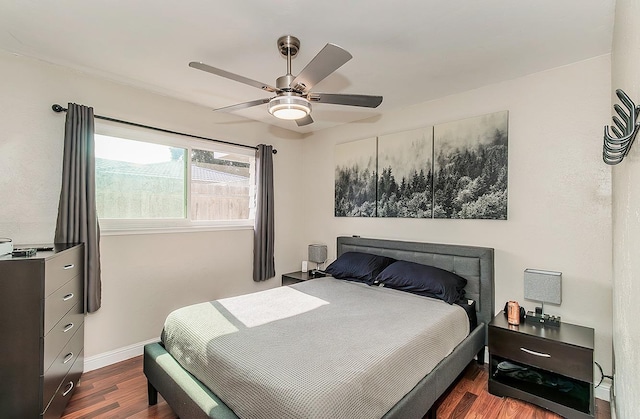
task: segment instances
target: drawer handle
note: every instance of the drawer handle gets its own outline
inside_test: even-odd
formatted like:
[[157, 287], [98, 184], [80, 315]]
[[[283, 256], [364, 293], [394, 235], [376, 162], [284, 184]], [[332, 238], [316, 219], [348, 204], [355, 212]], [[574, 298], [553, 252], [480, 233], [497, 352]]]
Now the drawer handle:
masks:
[[75, 355], [71, 352], [64, 357], [63, 364], [65, 364], [72, 360], [74, 356]]
[[62, 394], [63, 398], [64, 397], [74, 388], [74, 384], [71, 380], [67, 385], [68, 389], [65, 390]]
[[529, 354], [541, 357], [550, 358], [551, 356], [551, 355], [534, 351], [521, 347], [520, 349], [525, 352]]
[[63, 268], [64, 270], [73, 269], [75, 266], [75, 264], [67, 264], [69, 265], [65, 265]]
[[74, 293], [70, 293], [68, 294], [63, 297], [63, 301], [67, 301], [73, 298], [74, 298]]
[[74, 326], [74, 324], [72, 323], [70, 323], [66, 325], [63, 330], [63, 333], [65, 333], [72, 329]]

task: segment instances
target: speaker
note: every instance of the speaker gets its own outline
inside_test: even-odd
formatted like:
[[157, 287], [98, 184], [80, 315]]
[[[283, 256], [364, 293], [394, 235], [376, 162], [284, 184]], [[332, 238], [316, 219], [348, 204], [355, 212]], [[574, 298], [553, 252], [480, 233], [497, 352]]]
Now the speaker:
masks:
[[[519, 313], [520, 323], [522, 323], [525, 321], [526, 315], [526, 311], [524, 307], [520, 306], [519, 309]], [[505, 317], [508, 317], [508, 310], [509, 302], [508, 300], [505, 304], [503, 313]]]

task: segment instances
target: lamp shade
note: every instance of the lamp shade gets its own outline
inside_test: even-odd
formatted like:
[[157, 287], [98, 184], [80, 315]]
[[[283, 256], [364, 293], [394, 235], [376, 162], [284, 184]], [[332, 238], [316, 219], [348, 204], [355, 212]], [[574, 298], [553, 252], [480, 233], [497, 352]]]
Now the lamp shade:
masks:
[[561, 304], [562, 298], [562, 288], [561, 284], [562, 276], [562, 272], [549, 271], [534, 269], [526, 269], [524, 272], [524, 298], [530, 300], [546, 303]]
[[311, 106], [308, 100], [302, 97], [292, 96], [279, 96], [270, 100], [268, 106], [268, 111], [274, 116], [280, 119], [291, 120], [299, 119], [307, 116], [311, 111]]
[[309, 261], [316, 263], [324, 263], [327, 259], [327, 246], [322, 244], [310, 244], [308, 247], [308, 257]]

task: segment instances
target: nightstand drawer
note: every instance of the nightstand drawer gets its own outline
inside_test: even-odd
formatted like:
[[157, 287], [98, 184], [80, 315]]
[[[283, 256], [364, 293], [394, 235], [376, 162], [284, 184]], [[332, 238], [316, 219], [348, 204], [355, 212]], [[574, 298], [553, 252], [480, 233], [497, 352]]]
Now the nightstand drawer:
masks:
[[593, 351], [588, 349], [534, 336], [489, 326], [489, 353], [518, 362], [536, 367], [585, 382], [592, 383], [593, 371]]

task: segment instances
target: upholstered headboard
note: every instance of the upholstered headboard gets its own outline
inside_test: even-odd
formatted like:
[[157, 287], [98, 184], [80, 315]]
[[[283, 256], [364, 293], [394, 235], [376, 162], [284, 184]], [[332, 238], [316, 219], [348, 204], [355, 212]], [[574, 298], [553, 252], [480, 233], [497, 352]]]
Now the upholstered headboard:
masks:
[[404, 260], [433, 266], [453, 272], [467, 279], [465, 290], [467, 298], [475, 300], [478, 320], [479, 325], [482, 321], [486, 327], [494, 316], [494, 249], [472, 246], [441, 244], [376, 239], [356, 237], [337, 237], [337, 257], [348, 251], [354, 251], [392, 257], [399, 260]]

